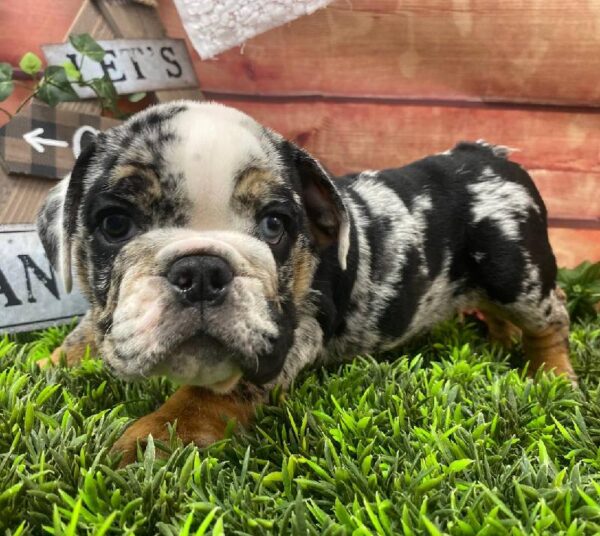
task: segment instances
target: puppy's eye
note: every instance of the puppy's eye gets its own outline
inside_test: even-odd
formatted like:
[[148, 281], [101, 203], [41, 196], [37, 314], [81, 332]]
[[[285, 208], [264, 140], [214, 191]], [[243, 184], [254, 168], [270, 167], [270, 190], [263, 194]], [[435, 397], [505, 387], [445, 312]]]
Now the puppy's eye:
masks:
[[282, 218], [276, 215], [268, 215], [263, 217], [259, 223], [259, 232], [263, 240], [264, 240], [270, 244], [275, 244], [279, 243], [285, 231], [285, 227]]
[[132, 237], [136, 229], [133, 222], [129, 216], [122, 214], [111, 214], [104, 217], [101, 222], [100, 229], [108, 241], [122, 241]]

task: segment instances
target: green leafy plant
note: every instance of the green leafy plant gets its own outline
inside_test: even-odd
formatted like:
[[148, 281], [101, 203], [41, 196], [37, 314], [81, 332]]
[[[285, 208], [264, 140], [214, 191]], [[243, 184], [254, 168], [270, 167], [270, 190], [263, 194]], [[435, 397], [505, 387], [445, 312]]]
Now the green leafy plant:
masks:
[[6, 63], [0, 63], [0, 101], [4, 100], [10, 96], [14, 88], [14, 83], [12, 79], [13, 74], [13, 70], [12, 66]]
[[570, 270], [564, 269], [560, 270], [558, 276], [558, 282], [565, 292], [567, 296], [567, 306], [572, 319], [584, 319], [593, 317], [597, 315], [599, 311], [600, 297], [600, 262], [592, 263], [587, 261], [582, 263], [575, 268]]
[[[44, 68], [41, 59], [34, 53], [28, 52], [22, 57], [19, 63], [20, 70], [30, 76], [36, 83], [33, 90], [16, 109], [17, 114], [31, 99], [35, 98], [53, 107], [60, 102], [78, 100], [78, 95], [75, 88], [88, 88], [94, 92], [104, 110], [109, 110], [118, 118], [126, 115], [118, 108], [118, 96], [112, 80], [107, 74], [87, 80], [83, 76], [81, 70], [86, 60], [98, 63], [102, 62], [106, 51], [88, 34], [69, 35], [69, 40], [74, 49], [83, 56], [79, 67], [68, 61], [59, 66], [54, 65]], [[15, 85], [21, 84], [26, 85], [19, 81], [14, 79], [14, 69], [9, 63], [0, 63], [0, 102], [5, 100], [13, 93]], [[145, 97], [145, 93], [135, 93], [128, 98], [133, 102], [137, 102]], [[8, 110], [0, 107], [1, 111], [9, 117], [13, 117]]]

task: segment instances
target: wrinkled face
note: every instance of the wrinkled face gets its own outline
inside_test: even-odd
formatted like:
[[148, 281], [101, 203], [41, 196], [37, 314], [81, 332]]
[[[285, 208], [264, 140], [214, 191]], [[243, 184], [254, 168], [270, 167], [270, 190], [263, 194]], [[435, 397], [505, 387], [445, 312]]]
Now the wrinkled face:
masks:
[[[102, 135], [81, 154], [71, 176], [52, 191], [38, 221], [41, 238], [54, 263], [62, 256], [63, 273], [68, 283], [72, 257], [83, 289], [90, 300], [101, 354], [118, 375], [131, 378], [165, 374], [181, 382], [227, 390], [243, 376], [258, 383], [270, 381], [279, 373], [294, 342], [294, 330], [310, 295], [311, 282], [321, 249], [338, 246], [340, 234], [347, 235], [347, 218], [341, 201], [325, 172], [309, 155], [236, 110], [209, 103], [179, 102], [150, 108]], [[338, 248], [343, 258], [345, 246]]]

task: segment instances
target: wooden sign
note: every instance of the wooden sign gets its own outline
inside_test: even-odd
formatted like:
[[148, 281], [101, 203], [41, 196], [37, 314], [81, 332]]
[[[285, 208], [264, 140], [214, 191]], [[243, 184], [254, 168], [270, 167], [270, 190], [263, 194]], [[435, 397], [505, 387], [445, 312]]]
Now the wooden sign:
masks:
[[[74, 49], [70, 43], [46, 45], [41, 46], [49, 65], [61, 65], [69, 61], [82, 73], [84, 80], [89, 80], [107, 75], [112, 80], [118, 94], [124, 94], [165, 89], [188, 88], [196, 88], [198, 84], [194, 69], [190, 60], [184, 41], [175, 39], [116, 39], [118, 40], [97, 41], [105, 51], [104, 59], [99, 63], [84, 57]], [[75, 92], [82, 98], [92, 98], [96, 96], [90, 88], [79, 88], [74, 85]]]
[[67, 295], [57, 273], [53, 270], [45, 254], [34, 225], [0, 225], [0, 334], [11, 332], [27, 331], [69, 322], [75, 317], [83, 315], [90, 305], [76, 288]]
[[82, 145], [96, 132], [117, 125], [120, 121], [95, 115], [91, 115], [65, 111], [38, 104], [34, 104], [23, 110], [6, 125], [0, 129], [0, 163], [7, 173], [29, 175], [54, 179], [60, 179], [70, 172]]

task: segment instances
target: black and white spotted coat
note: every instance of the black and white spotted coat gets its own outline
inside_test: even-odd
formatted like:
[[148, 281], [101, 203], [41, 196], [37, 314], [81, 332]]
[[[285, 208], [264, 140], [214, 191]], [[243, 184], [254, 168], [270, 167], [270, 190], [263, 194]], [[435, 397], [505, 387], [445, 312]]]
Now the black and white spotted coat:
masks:
[[[304, 340], [313, 339], [315, 352], [303, 352], [302, 357], [328, 360], [391, 349], [462, 309], [474, 307], [500, 309], [511, 319], [534, 330], [564, 316], [566, 312], [555, 296], [556, 262], [548, 241], [546, 208], [532, 180], [521, 166], [508, 160], [505, 148], [478, 142], [459, 144], [451, 150], [425, 158], [402, 168], [362, 172], [341, 177], [335, 183], [350, 215], [351, 229], [346, 271], [340, 270], [334, 249], [324, 255], [315, 275], [313, 286], [317, 296], [318, 320], [323, 334], [307, 329]], [[289, 358], [282, 375], [292, 378], [307, 363]]]

